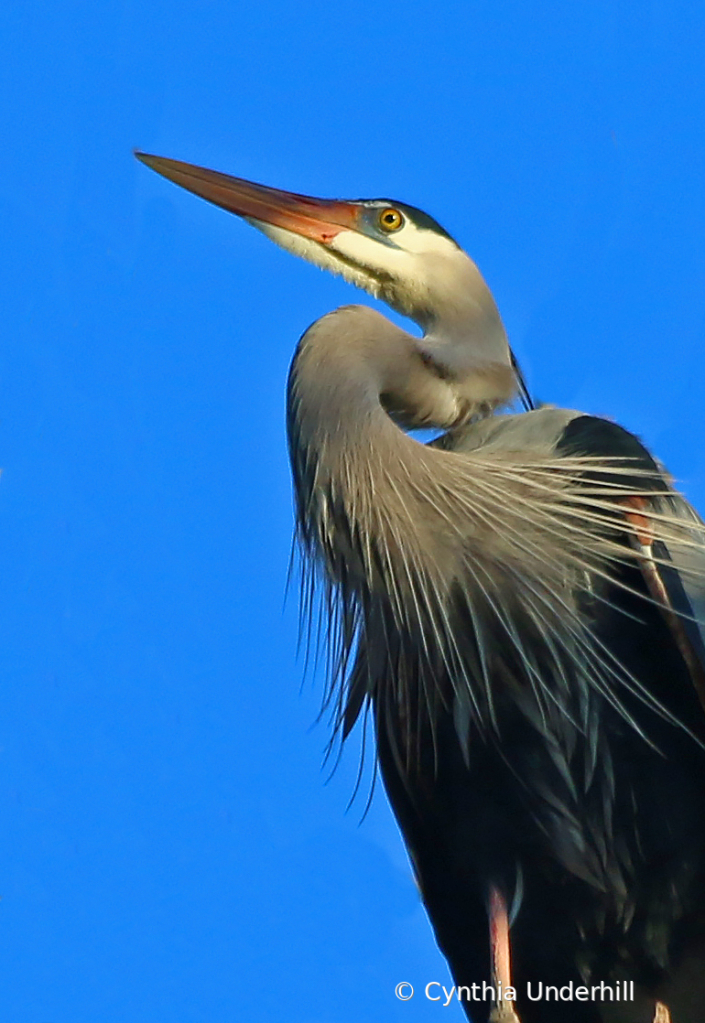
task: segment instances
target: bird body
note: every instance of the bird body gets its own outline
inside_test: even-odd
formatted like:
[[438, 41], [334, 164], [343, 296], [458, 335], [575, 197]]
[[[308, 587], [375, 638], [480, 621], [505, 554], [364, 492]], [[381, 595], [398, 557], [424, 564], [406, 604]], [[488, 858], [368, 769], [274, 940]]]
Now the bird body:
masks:
[[[457, 986], [491, 976], [485, 892], [495, 885], [515, 909], [512, 937], [516, 987], [617, 982], [631, 978], [644, 1005], [623, 1005], [629, 1023], [653, 1020], [653, 997], [667, 987], [675, 965], [690, 968], [685, 950], [701, 942], [705, 920], [705, 717], [687, 668], [633, 562], [612, 567], [613, 577], [576, 584], [614, 552], [599, 553], [599, 533], [590, 556], [586, 525], [568, 504], [575, 535], [565, 533], [561, 462], [607, 473], [618, 496], [648, 484], [663, 492], [665, 477], [635, 437], [608, 421], [556, 408], [480, 419], [423, 448], [394, 424], [379, 399], [391, 384], [383, 372], [371, 391], [369, 375], [354, 372], [356, 358], [369, 365], [368, 345], [388, 355], [397, 389], [389, 401], [398, 409], [410, 384], [421, 410], [435, 401], [406, 374], [393, 342], [401, 332], [368, 309], [351, 306], [317, 322], [304, 337], [292, 367], [289, 396], [291, 444], [301, 541], [335, 587], [328, 599], [347, 595], [337, 609], [338, 685], [345, 674], [355, 635], [360, 643], [346, 689], [338, 688], [338, 725], [347, 735], [366, 700], [372, 701], [381, 773], [410, 853], [424, 902]], [[326, 349], [339, 364], [331, 376], [346, 382], [335, 393], [336, 420], [317, 418]], [[565, 1003], [531, 1003], [524, 994], [516, 998], [523, 1023], [566, 1020]], [[621, 1019], [612, 1004], [592, 1001], [571, 1006], [571, 1020]], [[519, 468], [527, 489], [524, 503], [496, 506], [496, 493]], [[554, 509], [543, 492], [542, 506], [551, 523], [526, 520], [532, 485], [551, 487]], [[695, 1023], [705, 1003], [703, 989], [696, 1014], [673, 1016]], [[482, 1020], [482, 1004], [468, 1005], [472, 1020]], [[347, 430], [358, 439], [352, 455]], [[352, 337], [366, 338], [357, 352]]]
[[[380, 770], [438, 941], [459, 988], [511, 978], [516, 998], [462, 1002], [473, 1021], [521, 1019], [525, 1023], [649, 1023], [669, 1006], [673, 1023], [701, 1023], [705, 1016], [705, 794], [705, 655], [698, 614], [704, 609], [705, 547], [702, 523], [638, 439], [612, 422], [554, 407], [501, 416], [522, 385], [494, 300], [475, 265], [442, 228], [419, 210], [386, 200], [334, 201], [297, 196], [162, 158], [140, 156], [155, 170], [250, 221], [284, 247], [349, 279], [415, 320], [424, 333], [416, 338], [368, 307], [347, 306], [320, 319], [303, 335], [294, 357], [288, 387], [288, 426], [298, 537], [304, 556], [303, 611], [310, 614], [320, 587], [329, 640], [329, 690], [336, 734], [344, 741], [365, 707], [372, 709]], [[532, 989], [626, 984], [635, 1000], [532, 998]], [[422, 445], [405, 431], [430, 426], [444, 431], [432, 444]]]

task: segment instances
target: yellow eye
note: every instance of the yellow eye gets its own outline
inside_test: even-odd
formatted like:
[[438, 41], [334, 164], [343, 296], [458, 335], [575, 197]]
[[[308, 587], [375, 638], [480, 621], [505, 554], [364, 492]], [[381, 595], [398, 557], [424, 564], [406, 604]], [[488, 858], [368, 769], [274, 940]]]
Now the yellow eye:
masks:
[[396, 231], [401, 228], [404, 222], [404, 218], [400, 211], [390, 207], [382, 210], [379, 215], [379, 225], [383, 231], [390, 233]]

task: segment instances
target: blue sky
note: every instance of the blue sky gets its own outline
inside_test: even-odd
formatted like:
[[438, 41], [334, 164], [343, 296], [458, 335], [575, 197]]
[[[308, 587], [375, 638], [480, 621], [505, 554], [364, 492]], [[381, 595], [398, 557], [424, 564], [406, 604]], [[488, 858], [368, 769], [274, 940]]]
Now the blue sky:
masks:
[[[380, 788], [363, 823], [364, 796], [345, 814], [358, 766], [355, 740], [329, 783], [321, 764], [327, 728], [316, 724], [322, 681], [302, 678], [293, 599], [283, 606], [292, 519], [283, 419], [286, 372], [296, 339], [311, 321], [337, 305], [361, 299], [351, 287], [293, 259], [239, 221], [168, 184], [131, 158], [135, 147], [313, 195], [396, 198], [420, 206], [446, 226], [477, 260], [493, 291], [537, 398], [613, 417], [642, 436], [705, 509], [702, 409], [705, 395], [705, 13], [693, 2], [520, 3], [503, 0], [246, 4], [223, 0], [62, 3], [4, 5], [0, 13], [2, 298], [0, 380], [0, 1016], [5, 1023], [331, 1023], [436, 1020], [442, 1008], [419, 994], [424, 983], [448, 977], [418, 900], [399, 838]], [[396, 1001], [393, 986], [404, 979], [418, 988], [411, 1002]]]

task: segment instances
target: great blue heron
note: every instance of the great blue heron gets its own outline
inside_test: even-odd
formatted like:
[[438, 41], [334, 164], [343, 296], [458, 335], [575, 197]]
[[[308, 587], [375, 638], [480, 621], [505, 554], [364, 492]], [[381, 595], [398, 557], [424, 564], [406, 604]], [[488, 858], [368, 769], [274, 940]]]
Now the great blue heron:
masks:
[[[705, 650], [699, 626], [705, 607], [703, 523], [636, 437], [609, 421], [555, 407], [500, 415], [522, 386], [495, 303], [475, 264], [438, 223], [416, 209], [391, 200], [329, 201], [288, 193], [173, 160], [137, 153], [143, 162], [172, 181], [249, 221], [283, 247], [346, 278], [417, 322], [424, 334], [413, 337], [370, 308], [349, 305], [321, 318], [303, 334], [294, 357], [288, 386], [288, 425], [299, 540], [310, 570], [303, 604], [311, 610], [313, 586], [320, 584], [329, 618], [332, 702], [337, 732], [344, 740], [364, 707], [372, 707], [381, 774], [405, 840], [424, 902], [469, 1019], [595, 1022], [705, 1021]], [[443, 435], [424, 446], [404, 430], [435, 426]]]

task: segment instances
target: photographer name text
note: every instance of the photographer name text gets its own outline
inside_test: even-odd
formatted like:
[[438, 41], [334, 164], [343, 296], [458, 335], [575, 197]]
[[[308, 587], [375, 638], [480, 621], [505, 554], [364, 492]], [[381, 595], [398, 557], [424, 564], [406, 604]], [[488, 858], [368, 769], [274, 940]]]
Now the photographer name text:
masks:
[[[571, 981], [562, 986], [545, 984], [540, 981], [526, 983], [525, 992], [527, 1000], [534, 1002], [544, 1001], [567, 1002], [620, 1002], [635, 1001], [634, 981], [621, 981], [588, 985], [579, 985]], [[439, 982], [432, 981], [425, 985], [424, 994], [428, 1000], [441, 1003], [445, 1007], [456, 1001], [469, 1003], [474, 1002], [514, 1002], [517, 998], [517, 988], [508, 986], [503, 988], [501, 984], [493, 985], [486, 982], [446, 987]], [[396, 984], [395, 993], [398, 1000], [409, 1001], [414, 995], [414, 986], [406, 981]]]

